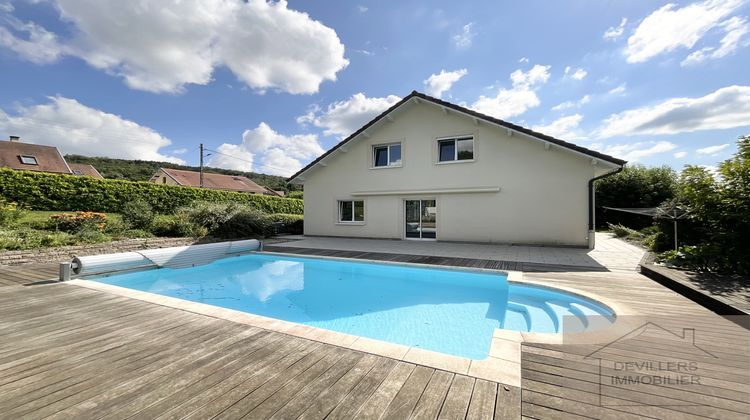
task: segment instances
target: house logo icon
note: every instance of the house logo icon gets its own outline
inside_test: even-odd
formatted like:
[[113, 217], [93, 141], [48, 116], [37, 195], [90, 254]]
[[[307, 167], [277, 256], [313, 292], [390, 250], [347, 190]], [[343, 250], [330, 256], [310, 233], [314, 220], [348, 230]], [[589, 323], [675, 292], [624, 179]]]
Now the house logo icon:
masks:
[[701, 365], [719, 357], [696, 344], [695, 328], [668, 328], [653, 322], [646, 322], [585, 355], [584, 360], [595, 361], [598, 371], [598, 394], [599, 406], [630, 406], [639, 405], [672, 407], [677, 406], [697, 406], [702, 404], [681, 399], [659, 398], [650, 397], [656, 387], [666, 387], [677, 390], [695, 389], [701, 386]]

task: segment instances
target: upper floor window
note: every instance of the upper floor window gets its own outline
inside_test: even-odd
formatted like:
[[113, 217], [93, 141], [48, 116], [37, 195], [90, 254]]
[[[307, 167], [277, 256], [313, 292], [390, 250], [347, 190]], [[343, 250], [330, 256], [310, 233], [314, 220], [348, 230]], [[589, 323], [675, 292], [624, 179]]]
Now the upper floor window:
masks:
[[38, 165], [38, 162], [35, 156], [27, 155], [21, 155], [19, 156], [21, 163], [29, 165]]
[[355, 200], [351, 201], [347, 200], [348, 201], [339, 201], [338, 204], [339, 209], [338, 210], [338, 221], [343, 223], [352, 222], [364, 222], [364, 201], [360, 200]]
[[459, 137], [461, 138], [442, 139], [438, 141], [438, 162], [444, 162], [470, 160], [474, 160], [474, 142], [473, 137]]
[[393, 144], [373, 146], [373, 167], [387, 167], [400, 166], [402, 162], [401, 159], [401, 143], [395, 143]]
[[83, 175], [83, 172], [80, 170], [74, 170], [71, 172], [75, 175]]

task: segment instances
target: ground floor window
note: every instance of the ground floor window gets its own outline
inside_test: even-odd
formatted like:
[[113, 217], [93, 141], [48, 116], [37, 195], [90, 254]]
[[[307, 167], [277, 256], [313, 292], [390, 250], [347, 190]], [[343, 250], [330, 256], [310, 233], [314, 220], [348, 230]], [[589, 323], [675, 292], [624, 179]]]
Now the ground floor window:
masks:
[[338, 221], [343, 223], [350, 222], [364, 222], [364, 201], [360, 200], [348, 200], [344, 201], [338, 201]]

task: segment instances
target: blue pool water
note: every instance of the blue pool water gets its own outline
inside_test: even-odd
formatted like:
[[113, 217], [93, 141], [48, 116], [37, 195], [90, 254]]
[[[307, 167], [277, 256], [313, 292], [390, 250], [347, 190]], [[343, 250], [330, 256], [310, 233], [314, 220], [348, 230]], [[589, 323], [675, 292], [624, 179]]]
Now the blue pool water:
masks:
[[576, 320], [579, 328], [586, 328], [594, 317], [611, 319], [613, 315], [606, 307], [572, 294], [549, 289], [509, 283], [504, 274], [413, 267], [407, 266], [256, 254], [221, 260], [195, 268], [150, 270], [91, 279], [100, 282], [223, 307], [322, 328], [474, 359], [484, 359], [488, 355], [494, 328], [524, 331], [559, 333], [565, 316], [567, 330], [570, 319]]

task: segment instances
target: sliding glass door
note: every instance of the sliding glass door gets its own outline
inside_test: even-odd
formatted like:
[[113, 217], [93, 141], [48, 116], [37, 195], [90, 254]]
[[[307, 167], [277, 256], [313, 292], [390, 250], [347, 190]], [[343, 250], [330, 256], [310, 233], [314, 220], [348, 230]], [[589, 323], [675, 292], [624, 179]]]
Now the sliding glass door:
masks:
[[436, 239], [436, 200], [405, 200], [405, 237], [408, 239]]

